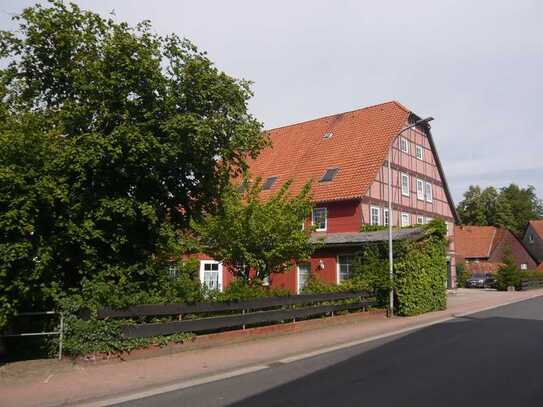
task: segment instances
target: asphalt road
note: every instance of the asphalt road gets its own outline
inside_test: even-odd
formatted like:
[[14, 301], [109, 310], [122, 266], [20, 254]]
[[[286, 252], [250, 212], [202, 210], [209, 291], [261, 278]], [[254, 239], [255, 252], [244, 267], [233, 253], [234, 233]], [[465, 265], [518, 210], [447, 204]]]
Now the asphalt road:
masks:
[[402, 335], [388, 338], [291, 363], [272, 365], [267, 369], [245, 375], [125, 403], [123, 406], [259, 406], [335, 406], [433, 406], [520, 406], [543, 406], [543, 297], [460, 318]]

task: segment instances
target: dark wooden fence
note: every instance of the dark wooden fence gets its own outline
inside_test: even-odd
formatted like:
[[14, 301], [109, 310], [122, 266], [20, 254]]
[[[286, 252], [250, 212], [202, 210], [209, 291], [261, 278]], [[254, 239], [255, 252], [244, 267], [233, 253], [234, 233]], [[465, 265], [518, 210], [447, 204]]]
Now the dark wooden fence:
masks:
[[543, 279], [522, 279], [521, 282], [520, 287], [521, 291], [523, 291], [531, 289], [543, 288]]
[[[342, 293], [307, 294], [293, 296], [262, 298], [231, 302], [202, 303], [188, 304], [150, 304], [133, 306], [123, 309], [102, 308], [98, 312], [98, 318], [113, 318], [126, 317], [130, 318], [156, 316], [178, 316], [179, 320], [156, 323], [144, 323], [126, 326], [122, 328], [122, 333], [125, 338], [146, 337], [184, 332], [193, 332], [216, 331], [249, 325], [273, 323], [319, 316], [344, 311], [361, 309], [365, 310], [374, 303], [369, 292], [347, 292]], [[210, 314], [227, 312], [231, 314], [193, 319], [182, 319], [185, 315]]]

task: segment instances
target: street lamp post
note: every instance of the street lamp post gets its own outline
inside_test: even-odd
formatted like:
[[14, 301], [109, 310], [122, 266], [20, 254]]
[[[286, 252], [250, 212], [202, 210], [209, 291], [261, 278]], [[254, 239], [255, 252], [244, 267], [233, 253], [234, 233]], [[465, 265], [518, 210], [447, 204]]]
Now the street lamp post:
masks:
[[[393, 250], [392, 227], [393, 216], [392, 209], [391, 185], [392, 177], [391, 172], [392, 150], [394, 142], [406, 131], [412, 128], [428, 122], [432, 121], [434, 117], [429, 117], [424, 119], [421, 119], [410, 125], [403, 128], [393, 139], [389, 150], [387, 163], [388, 181], [387, 189], [388, 199], [388, 232], [389, 254], [389, 276], [390, 280], [389, 303], [389, 317], [393, 316], [394, 299], [393, 276]], [[398, 223], [400, 223], [400, 218], [398, 218]]]

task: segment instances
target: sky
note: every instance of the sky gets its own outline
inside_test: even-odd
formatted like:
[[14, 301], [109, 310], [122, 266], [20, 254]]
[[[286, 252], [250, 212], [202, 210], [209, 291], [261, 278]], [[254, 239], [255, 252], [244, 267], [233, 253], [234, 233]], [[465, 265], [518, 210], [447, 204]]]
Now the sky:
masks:
[[[74, 1], [83, 8], [107, 15], [113, 11], [116, 19], [134, 24], [145, 19], [150, 20], [156, 32], [163, 34], [174, 33], [189, 39], [207, 53], [220, 69], [233, 76], [253, 81], [254, 98], [250, 101], [250, 110], [268, 129], [396, 99], [422, 117], [433, 116], [432, 133], [456, 204], [470, 184], [503, 186], [513, 182], [523, 186], [534, 185], [543, 198], [543, 133], [539, 122], [543, 117], [543, 81], [538, 74], [543, 72], [543, 2], [535, 0], [425, 1], [320, 1], [264, 1], [98, 0]], [[0, 29], [12, 29], [11, 16], [34, 2], [25, 0], [0, 0]]]

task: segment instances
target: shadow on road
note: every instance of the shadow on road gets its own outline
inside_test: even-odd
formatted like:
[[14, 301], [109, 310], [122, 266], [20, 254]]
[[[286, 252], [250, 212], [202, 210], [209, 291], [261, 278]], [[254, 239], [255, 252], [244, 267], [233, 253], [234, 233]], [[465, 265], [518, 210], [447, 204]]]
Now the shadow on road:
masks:
[[472, 317], [432, 326], [415, 332], [339, 363], [231, 405], [236, 407], [247, 406], [380, 406], [485, 406], [490, 405], [543, 406], [543, 321], [536, 319], [518, 319], [513, 315], [505, 317], [491, 315], [487, 318]]

